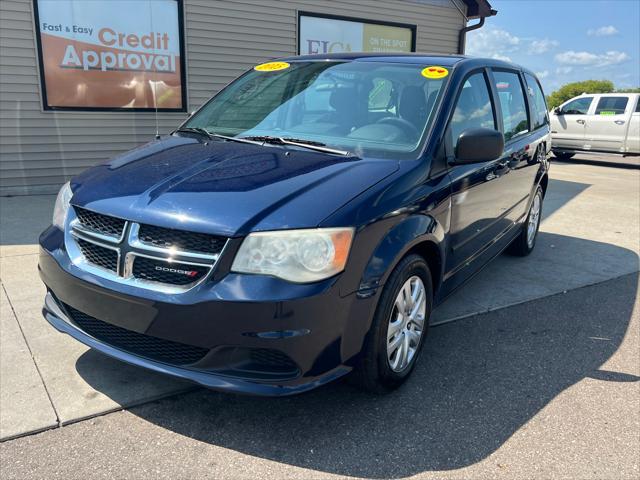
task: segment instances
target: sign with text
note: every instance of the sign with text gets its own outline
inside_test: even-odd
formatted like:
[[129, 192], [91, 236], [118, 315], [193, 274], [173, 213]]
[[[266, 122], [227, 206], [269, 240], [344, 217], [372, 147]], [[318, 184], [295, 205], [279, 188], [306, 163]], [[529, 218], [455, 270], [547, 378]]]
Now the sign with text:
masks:
[[181, 22], [182, 15], [180, 2], [176, 0], [35, 0], [44, 109], [73, 109], [96, 110], [126, 109], [139, 110], [186, 110]]
[[352, 52], [372, 52], [399, 53], [415, 51], [415, 25], [407, 25], [358, 19], [299, 12], [298, 50], [300, 54], [318, 54]]

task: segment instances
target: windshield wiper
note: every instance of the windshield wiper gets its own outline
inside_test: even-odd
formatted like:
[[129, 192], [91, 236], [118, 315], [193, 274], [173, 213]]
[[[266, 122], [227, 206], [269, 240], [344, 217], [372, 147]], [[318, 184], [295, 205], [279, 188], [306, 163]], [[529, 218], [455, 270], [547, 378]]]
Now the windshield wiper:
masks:
[[315, 141], [287, 137], [261, 136], [234, 137], [219, 134], [207, 130], [201, 127], [184, 127], [176, 129], [176, 132], [198, 133], [205, 136], [210, 139], [216, 138], [243, 143], [247, 143], [257, 145], [264, 145], [265, 143], [277, 145], [291, 145], [309, 149], [343, 156], [352, 155], [352, 153], [348, 151], [335, 149], [327, 147], [323, 143]]
[[212, 133], [205, 129], [200, 127], [181, 127], [174, 131], [177, 132], [197, 133], [204, 136], [205, 136], [210, 139], [215, 137]]
[[183, 127], [177, 129], [176, 132], [199, 133], [197, 134], [203, 135], [210, 139], [217, 138], [236, 142], [253, 144], [258, 145], [262, 145], [265, 143], [262, 141], [256, 141], [239, 137], [234, 137], [222, 135], [205, 129], [201, 127]]
[[286, 137], [266, 136], [249, 136], [245, 137], [237, 137], [234, 139], [238, 139], [280, 145], [291, 145], [309, 149], [343, 156], [352, 155], [352, 153], [348, 151], [335, 149], [328, 147], [323, 143], [304, 139]]
[[223, 135], [211, 132], [211, 136], [215, 138], [218, 138], [230, 141], [234, 141], [236, 142], [253, 144], [258, 145], [262, 145], [265, 143], [261, 141], [255, 141], [251, 139], [253, 137], [235, 137]]

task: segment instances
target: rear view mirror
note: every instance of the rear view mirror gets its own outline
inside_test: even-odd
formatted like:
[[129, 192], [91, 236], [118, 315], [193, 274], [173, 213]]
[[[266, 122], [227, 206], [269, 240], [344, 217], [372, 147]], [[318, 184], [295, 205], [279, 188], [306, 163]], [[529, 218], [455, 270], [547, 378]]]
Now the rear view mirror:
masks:
[[553, 113], [556, 115], [562, 115], [563, 113], [560, 107], [556, 107], [553, 109]]
[[493, 129], [479, 128], [474, 128], [466, 130], [460, 134], [457, 143], [455, 159], [455, 164], [463, 164], [481, 162], [494, 160], [498, 158], [502, 155], [504, 148], [504, 139], [503, 134]]

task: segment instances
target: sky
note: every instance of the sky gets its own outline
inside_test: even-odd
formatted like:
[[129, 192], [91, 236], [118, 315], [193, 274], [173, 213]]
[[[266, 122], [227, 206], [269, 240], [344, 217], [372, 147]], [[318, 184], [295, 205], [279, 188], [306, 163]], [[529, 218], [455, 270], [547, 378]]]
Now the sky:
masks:
[[536, 71], [547, 95], [566, 83], [591, 79], [613, 81], [616, 88], [640, 87], [640, 0], [488, 0], [493, 8], [498, 11], [497, 16], [488, 18], [481, 29], [467, 33], [466, 54], [471, 55], [506, 59]]

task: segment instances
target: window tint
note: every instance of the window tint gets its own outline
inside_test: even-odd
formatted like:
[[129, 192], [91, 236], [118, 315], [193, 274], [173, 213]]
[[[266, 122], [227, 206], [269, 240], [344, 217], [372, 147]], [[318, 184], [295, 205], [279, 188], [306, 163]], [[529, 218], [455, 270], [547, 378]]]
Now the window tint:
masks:
[[592, 101], [594, 97], [583, 97], [575, 100], [571, 101], [562, 107], [562, 111], [564, 114], [585, 115], [588, 111]]
[[527, 109], [520, 79], [518, 74], [509, 72], [494, 71], [495, 85], [497, 90], [502, 112], [505, 142], [518, 135], [529, 131]]
[[597, 105], [595, 113], [597, 115], [615, 115], [624, 114], [628, 101], [628, 97], [601, 97]]
[[544, 95], [536, 79], [531, 74], [525, 74], [525, 78], [528, 85], [528, 90], [530, 101], [533, 107], [533, 127], [534, 129], [544, 125], [548, 124], [547, 106]]
[[495, 129], [494, 113], [487, 84], [483, 73], [478, 73], [469, 77], [465, 83], [461, 92], [458, 98], [450, 126], [453, 147], [456, 148], [458, 138], [463, 131], [473, 128], [488, 128]]

